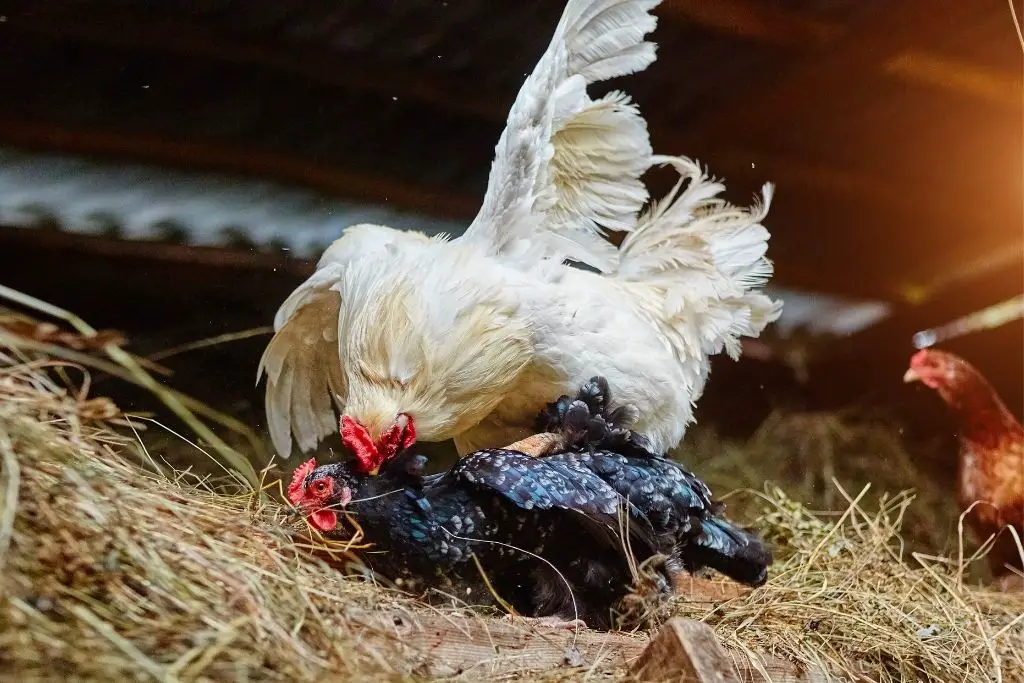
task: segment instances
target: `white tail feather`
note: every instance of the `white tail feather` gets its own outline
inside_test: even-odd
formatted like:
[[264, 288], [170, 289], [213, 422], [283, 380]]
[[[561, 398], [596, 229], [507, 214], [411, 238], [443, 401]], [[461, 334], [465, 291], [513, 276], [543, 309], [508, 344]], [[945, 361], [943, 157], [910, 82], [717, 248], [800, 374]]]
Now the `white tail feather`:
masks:
[[713, 354], [724, 350], [735, 359], [740, 353], [740, 337], [757, 335], [781, 314], [781, 304], [756, 291], [772, 277], [772, 264], [766, 257], [769, 233], [761, 224], [768, 211], [772, 195], [772, 185], [764, 185], [762, 199], [749, 208], [733, 207], [718, 196], [725, 187], [708, 176], [696, 162], [686, 158], [658, 156], [654, 162], [671, 165], [680, 173], [680, 180], [665, 198], [651, 205], [622, 243], [618, 275], [620, 279], [653, 285], [664, 291], [664, 313], [685, 351]]

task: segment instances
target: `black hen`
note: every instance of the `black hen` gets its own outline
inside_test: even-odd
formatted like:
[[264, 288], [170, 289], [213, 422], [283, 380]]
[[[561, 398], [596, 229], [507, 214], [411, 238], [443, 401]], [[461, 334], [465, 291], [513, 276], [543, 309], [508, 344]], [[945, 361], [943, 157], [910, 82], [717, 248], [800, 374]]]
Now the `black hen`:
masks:
[[582, 387], [575, 400], [565, 396], [547, 406], [537, 419], [538, 431], [553, 431], [563, 436], [562, 450], [544, 459], [557, 462], [572, 470], [584, 470], [595, 474], [631, 504], [651, 524], [657, 551], [666, 556], [665, 567], [671, 581], [683, 570], [694, 572], [707, 567], [747, 585], [762, 585], [767, 577], [767, 568], [774, 562], [769, 548], [757, 537], [733, 525], [723, 518], [724, 504], [713, 500], [711, 492], [703, 481], [674, 462], [651, 453], [646, 439], [628, 428], [634, 416], [629, 406], [610, 411], [610, 390], [604, 378], [596, 377]]
[[[425, 457], [402, 454], [374, 476], [358, 474], [348, 462], [316, 466], [311, 460], [298, 470], [289, 491], [291, 501], [305, 509], [311, 522], [329, 535], [336, 532], [340, 510], [349, 514], [375, 548], [362, 558], [374, 571], [413, 592], [434, 588], [477, 605], [495, 603], [491, 589], [521, 615], [569, 620], [578, 618], [593, 626], [609, 626], [611, 610], [628, 591], [633, 579], [619, 532], [622, 497], [597, 477], [553, 461], [545, 462], [515, 451], [496, 449], [476, 452], [460, 460], [444, 475], [421, 476]], [[652, 527], [641, 517], [624, 513], [633, 551], [643, 558], [654, 554]], [[481, 568], [492, 586], [484, 583]]]
[[701, 481], [672, 462], [648, 453], [644, 440], [624, 427], [628, 412], [606, 413], [608, 390], [602, 380], [586, 384], [575, 401], [563, 396], [542, 415], [545, 428], [562, 434], [567, 448], [541, 459], [505, 449], [482, 450], [462, 458], [447, 473], [423, 476], [424, 458], [407, 452], [386, 465], [377, 476], [360, 474], [352, 462], [317, 466], [311, 460], [297, 470], [288, 494], [293, 503], [305, 509], [311, 522], [327, 534], [337, 533], [339, 510], [349, 513], [378, 552], [364, 558], [375, 571], [414, 591], [433, 587], [476, 604], [494, 602], [493, 591], [522, 614], [535, 617], [580, 618], [595, 626], [609, 626], [611, 612], [633, 584], [635, 564], [664, 555], [665, 590], [678, 572], [709, 566], [746, 583], [762, 583], [771, 556], [759, 541], [714, 516], [718, 509]]

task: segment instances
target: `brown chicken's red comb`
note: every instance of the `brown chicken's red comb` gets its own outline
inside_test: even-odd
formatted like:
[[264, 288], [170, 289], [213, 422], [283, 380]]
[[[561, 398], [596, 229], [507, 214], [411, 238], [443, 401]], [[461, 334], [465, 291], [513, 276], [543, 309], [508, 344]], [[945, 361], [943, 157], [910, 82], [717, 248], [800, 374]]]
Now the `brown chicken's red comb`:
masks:
[[317, 466], [315, 458], [311, 459], [300, 465], [293, 473], [292, 479], [287, 490], [289, 500], [295, 505], [300, 504], [304, 498], [303, 484], [306, 478]]
[[931, 352], [927, 349], [922, 349], [914, 353], [909, 361], [912, 367], [914, 364], [922, 362], [931, 355]]

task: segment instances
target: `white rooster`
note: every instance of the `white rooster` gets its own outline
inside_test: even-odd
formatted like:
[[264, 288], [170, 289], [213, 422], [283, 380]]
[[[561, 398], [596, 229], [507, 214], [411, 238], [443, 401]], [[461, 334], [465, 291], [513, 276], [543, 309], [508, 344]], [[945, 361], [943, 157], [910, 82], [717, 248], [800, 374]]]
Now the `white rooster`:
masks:
[[[482, 208], [462, 237], [450, 239], [372, 225], [353, 225], [324, 252], [313, 275], [282, 304], [258, 372], [267, 374], [266, 411], [272, 439], [279, 454], [287, 458], [294, 440], [306, 452], [339, 428], [335, 411], [341, 414], [341, 437], [371, 472], [389, 455], [416, 440], [441, 441], [453, 438], [459, 452], [508, 444], [531, 433], [537, 412], [560, 394], [572, 394], [595, 373], [608, 378], [618, 403], [637, 408], [635, 429], [647, 436], [658, 453], [676, 445], [683, 436], [709, 373], [709, 356], [724, 350], [736, 359], [742, 336], [756, 337], [782, 310], [759, 289], [773, 273], [766, 252], [769, 233], [760, 223], [767, 212], [772, 186], [765, 185], [762, 200], [749, 209], [731, 206], [718, 197], [724, 189], [690, 159], [652, 154], [645, 120], [622, 92], [591, 100], [586, 85], [643, 70], [655, 60], [655, 45], [643, 39], [657, 24], [651, 11], [661, 0], [569, 0], [548, 48], [519, 92], [498, 143]], [[649, 197], [640, 177], [654, 164], [670, 164], [681, 176], [676, 188], [641, 212]], [[618, 250], [605, 239], [604, 229], [628, 233]], [[572, 267], [567, 261], [583, 262], [599, 273]]]

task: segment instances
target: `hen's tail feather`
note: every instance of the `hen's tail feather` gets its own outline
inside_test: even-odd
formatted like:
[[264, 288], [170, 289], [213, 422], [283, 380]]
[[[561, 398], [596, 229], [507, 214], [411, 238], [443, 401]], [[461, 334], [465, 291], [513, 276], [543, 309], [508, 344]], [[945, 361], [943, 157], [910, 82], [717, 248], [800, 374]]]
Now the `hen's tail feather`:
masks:
[[596, 450], [610, 450], [624, 455], [646, 457], [651, 455], [650, 444], [646, 438], [630, 429], [637, 417], [637, 411], [633, 405], [622, 405], [614, 409], [611, 408], [611, 393], [607, 380], [600, 376], [595, 376], [581, 387], [575, 398], [564, 395], [554, 402], [548, 403], [535, 420], [536, 431], [557, 433], [562, 439], [562, 447], [567, 449], [588, 448]]
[[693, 571], [706, 567], [713, 569], [736, 581], [753, 586], [760, 586], [766, 581], [768, 568], [773, 562], [772, 554], [767, 545], [754, 535], [736, 527], [720, 517], [703, 520], [700, 534], [694, 538], [683, 554], [683, 559], [687, 569]]

